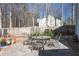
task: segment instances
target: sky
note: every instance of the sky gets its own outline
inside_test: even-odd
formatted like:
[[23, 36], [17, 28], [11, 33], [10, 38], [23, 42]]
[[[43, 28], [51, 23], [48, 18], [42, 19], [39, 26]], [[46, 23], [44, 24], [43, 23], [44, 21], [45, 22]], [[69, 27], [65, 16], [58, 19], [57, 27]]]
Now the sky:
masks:
[[[72, 4], [70, 3], [64, 3], [63, 6], [63, 19], [65, 20], [70, 16], [72, 16]], [[42, 18], [45, 16], [46, 16], [46, 14], [45, 3], [40, 3], [38, 9], [39, 17]], [[49, 9], [50, 8], [52, 10], [59, 10], [61, 13], [62, 15], [62, 4], [60, 3], [50, 3]], [[31, 11], [37, 9], [35, 8], [33, 2], [32, 4], [30, 3], [28, 4], [29, 10], [29, 11], [33, 12]], [[52, 12], [48, 13], [53, 16], [57, 14], [55, 11], [54, 13]]]

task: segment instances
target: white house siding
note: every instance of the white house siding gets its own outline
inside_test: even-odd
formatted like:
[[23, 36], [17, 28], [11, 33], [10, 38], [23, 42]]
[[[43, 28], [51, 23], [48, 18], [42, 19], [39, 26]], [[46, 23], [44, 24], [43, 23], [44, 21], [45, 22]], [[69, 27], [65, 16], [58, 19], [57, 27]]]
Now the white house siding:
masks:
[[45, 18], [41, 19], [39, 21], [39, 27], [45, 27], [46, 25], [45, 20], [47, 19]]
[[[56, 26], [55, 25], [55, 17], [49, 15], [48, 18], [48, 24], [53, 30], [55, 27], [59, 27], [61, 26], [61, 20], [56, 18]], [[45, 17], [41, 19], [39, 19], [39, 23], [40, 31], [41, 29], [43, 32], [46, 27], [46, 18]]]
[[79, 38], [79, 4], [77, 4], [77, 16], [75, 29], [75, 33], [78, 35], [78, 40]]
[[61, 22], [60, 19], [56, 19], [56, 22], [57, 26], [61, 26]]
[[[55, 17], [49, 15], [48, 18], [48, 25], [52, 27], [55, 27]], [[46, 18], [45, 17], [39, 20], [39, 27], [45, 27], [46, 25]], [[56, 18], [56, 24], [57, 26], [61, 26], [61, 20]]]

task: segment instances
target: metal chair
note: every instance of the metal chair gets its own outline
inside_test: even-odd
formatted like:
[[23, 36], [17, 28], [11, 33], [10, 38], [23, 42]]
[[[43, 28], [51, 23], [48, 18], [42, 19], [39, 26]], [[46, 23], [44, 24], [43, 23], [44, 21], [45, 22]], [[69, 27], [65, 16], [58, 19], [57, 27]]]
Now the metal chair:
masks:
[[44, 48], [43, 44], [39, 43], [34, 43], [33, 45], [32, 43], [33, 50], [39, 50], [44, 49]]
[[47, 44], [48, 47], [50, 47], [54, 46], [53, 39], [51, 39]]

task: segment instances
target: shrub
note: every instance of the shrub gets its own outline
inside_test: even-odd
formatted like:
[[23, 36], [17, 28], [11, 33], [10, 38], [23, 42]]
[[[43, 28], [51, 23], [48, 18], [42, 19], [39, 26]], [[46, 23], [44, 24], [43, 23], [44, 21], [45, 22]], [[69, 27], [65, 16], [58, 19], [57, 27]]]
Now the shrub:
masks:
[[32, 35], [30, 36], [37, 36], [35, 35], [39, 36], [39, 32], [35, 32], [30, 34]]
[[51, 30], [47, 29], [44, 31], [44, 35], [49, 36], [52, 38], [54, 36], [54, 32]]
[[46, 29], [43, 33], [37, 32], [31, 33], [31, 36], [44, 36], [42, 35], [46, 36], [50, 36], [52, 39], [54, 36], [54, 32], [52, 30]]

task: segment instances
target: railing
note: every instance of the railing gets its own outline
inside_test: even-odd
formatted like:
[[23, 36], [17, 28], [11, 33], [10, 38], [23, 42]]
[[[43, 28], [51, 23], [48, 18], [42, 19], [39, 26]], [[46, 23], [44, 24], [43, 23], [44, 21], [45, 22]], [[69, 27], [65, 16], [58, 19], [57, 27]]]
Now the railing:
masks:
[[61, 48], [59, 43], [59, 39], [60, 41], [61, 39], [62, 34], [60, 33], [59, 32], [56, 36], [55, 40], [57, 41], [55, 41], [57, 45], [56, 46], [57, 48]]

